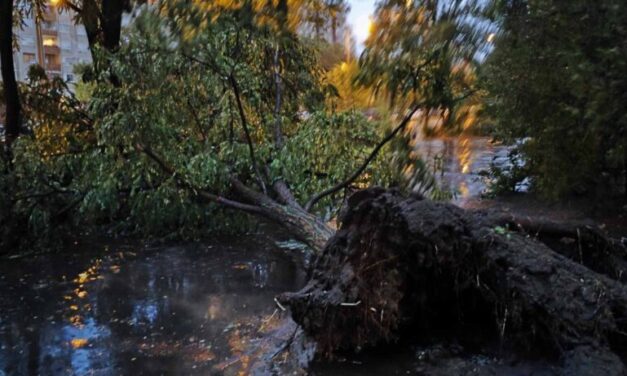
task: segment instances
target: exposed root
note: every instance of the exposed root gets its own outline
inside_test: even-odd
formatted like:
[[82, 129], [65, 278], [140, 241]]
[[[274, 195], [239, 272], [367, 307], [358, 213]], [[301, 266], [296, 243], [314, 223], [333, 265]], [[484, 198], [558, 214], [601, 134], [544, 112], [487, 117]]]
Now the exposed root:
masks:
[[555, 252], [539, 241], [524, 234], [495, 227], [501, 223], [483, 219], [452, 205], [405, 197], [394, 191], [370, 189], [352, 196], [342, 218], [342, 226], [316, 261], [310, 281], [301, 291], [280, 296], [278, 301], [290, 307], [294, 320], [317, 342], [319, 353], [331, 356], [338, 351], [362, 348], [392, 341], [403, 335], [426, 338], [439, 330], [457, 330], [461, 333], [469, 327], [479, 328], [518, 349], [542, 349], [561, 358], [563, 371], [575, 370], [577, 374], [587, 374], [589, 363], [608, 371], [604, 374], [622, 375], [626, 371], [619, 355], [627, 353], [627, 294], [624, 284], [598, 273]]

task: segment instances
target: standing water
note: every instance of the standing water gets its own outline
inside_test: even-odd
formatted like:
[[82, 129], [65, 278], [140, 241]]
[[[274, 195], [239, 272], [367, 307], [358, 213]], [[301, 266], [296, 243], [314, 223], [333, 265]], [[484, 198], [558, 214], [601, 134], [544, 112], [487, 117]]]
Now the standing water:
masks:
[[461, 137], [423, 138], [415, 141], [415, 150], [435, 175], [442, 188], [452, 193], [453, 197], [452, 202], [462, 207], [467, 206], [469, 202], [478, 198], [486, 189], [486, 178], [479, 174], [483, 171], [489, 171], [491, 164], [502, 167], [508, 163], [508, 155], [510, 148], [501, 144], [492, 142], [489, 137]]
[[183, 375], [212, 373], [231, 357], [238, 355], [246, 339], [245, 324], [271, 315], [275, 308], [273, 300], [278, 293], [297, 289], [304, 281], [293, 260], [264, 239], [249, 236], [243, 241], [223, 241], [208, 245], [195, 245], [148, 250], [126, 246], [81, 246], [62, 255], [50, 255], [21, 260], [2, 260], [0, 271], [0, 375], [83, 375], [176, 374]]

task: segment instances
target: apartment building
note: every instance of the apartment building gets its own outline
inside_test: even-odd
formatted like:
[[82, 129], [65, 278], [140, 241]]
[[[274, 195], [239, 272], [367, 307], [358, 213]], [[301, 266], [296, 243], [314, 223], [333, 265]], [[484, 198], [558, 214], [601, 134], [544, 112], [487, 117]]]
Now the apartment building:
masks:
[[14, 59], [16, 78], [21, 81], [26, 80], [29, 68], [32, 64], [39, 64], [45, 69], [49, 76], [58, 76], [71, 83], [75, 81], [74, 66], [79, 63], [86, 63], [91, 62], [91, 56], [87, 36], [83, 25], [75, 25], [73, 13], [66, 11], [60, 12], [51, 5], [45, 13], [44, 18], [38, 26], [33, 17], [26, 19], [22, 28], [17, 28], [13, 31], [16, 35], [19, 47], [14, 53]]

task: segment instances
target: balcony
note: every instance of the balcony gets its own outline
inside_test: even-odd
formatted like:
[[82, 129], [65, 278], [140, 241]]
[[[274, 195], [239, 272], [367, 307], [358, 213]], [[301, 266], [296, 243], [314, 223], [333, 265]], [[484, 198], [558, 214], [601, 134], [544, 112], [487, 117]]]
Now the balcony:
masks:
[[59, 46], [43, 46], [44, 54], [44, 67], [47, 72], [51, 73], [55, 72], [60, 74], [61, 70], [61, 56]]
[[50, 64], [46, 64], [45, 71], [50, 75], [60, 75], [61, 73], [61, 64], [57, 63], [48, 63]]

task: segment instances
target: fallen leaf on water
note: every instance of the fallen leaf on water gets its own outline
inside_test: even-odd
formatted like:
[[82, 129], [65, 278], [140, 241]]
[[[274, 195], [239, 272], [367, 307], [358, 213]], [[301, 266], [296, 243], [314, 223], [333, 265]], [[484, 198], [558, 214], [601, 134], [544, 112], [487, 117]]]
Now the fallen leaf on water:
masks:
[[89, 276], [87, 272], [84, 272], [79, 274], [77, 279], [75, 279], [75, 282], [82, 284], [86, 282], [87, 282]]
[[88, 341], [87, 339], [83, 338], [75, 338], [70, 341], [72, 348], [77, 349], [81, 348], [87, 345]]

